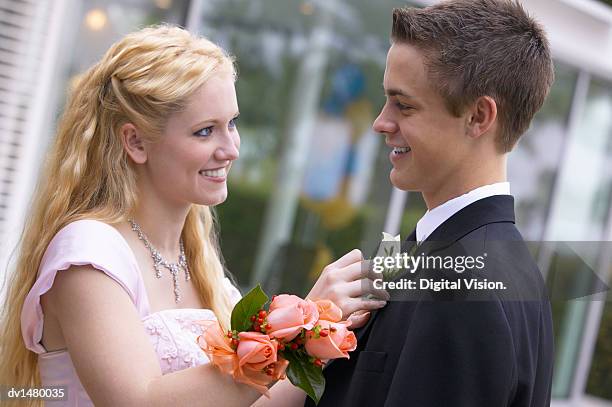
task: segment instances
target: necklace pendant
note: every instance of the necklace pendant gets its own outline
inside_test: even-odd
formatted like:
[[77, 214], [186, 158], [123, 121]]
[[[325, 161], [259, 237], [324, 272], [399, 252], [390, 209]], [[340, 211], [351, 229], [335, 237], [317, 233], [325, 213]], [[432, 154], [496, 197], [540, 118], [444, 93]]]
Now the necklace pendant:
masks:
[[156, 250], [155, 249], [152, 253], [152, 256], [155, 263], [161, 263], [164, 261], [160, 253]]
[[176, 303], [180, 303], [181, 299], [180, 291], [178, 283], [178, 274], [181, 267], [185, 272], [185, 281], [190, 281], [191, 277], [188, 269], [183, 242], [179, 240], [180, 251], [178, 263], [170, 263], [163, 259], [162, 254], [152, 246], [138, 224], [132, 219], [128, 219], [133, 231], [137, 232], [138, 239], [142, 241], [146, 247], [150, 252], [154, 262], [153, 266], [158, 279], [162, 277], [160, 265], [163, 266], [169, 270], [172, 276], [173, 282], [173, 289]]

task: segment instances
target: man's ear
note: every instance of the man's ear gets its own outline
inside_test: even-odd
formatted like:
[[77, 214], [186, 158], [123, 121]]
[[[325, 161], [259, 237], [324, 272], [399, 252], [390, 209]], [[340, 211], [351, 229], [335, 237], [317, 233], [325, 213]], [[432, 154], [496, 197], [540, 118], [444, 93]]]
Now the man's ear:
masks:
[[472, 106], [466, 118], [466, 131], [467, 135], [473, 138], [477, 138], [491, 130], [496, 122], [497, 116], [497, 105], [494, 99], [488, 96], [482, 96], [477, 99]]
[[124, 148], [131, 159], [138, 164], [144, 164], [147, 159], [147, 153], [145, 148], [144, 141], [138, 129], [131, 123], [126, 123], [121, 126], [120, 135]]

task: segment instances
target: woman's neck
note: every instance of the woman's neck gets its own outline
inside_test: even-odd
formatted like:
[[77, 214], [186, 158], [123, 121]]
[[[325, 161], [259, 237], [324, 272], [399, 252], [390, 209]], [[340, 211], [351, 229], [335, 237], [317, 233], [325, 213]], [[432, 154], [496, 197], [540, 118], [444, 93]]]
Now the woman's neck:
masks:
[[172, 208], [149, 201], [145, 204], [137, 206], [132, 213], [131, 217], [139, 226], [149, 241], [162, 255], [166, 259], [171, 262], [177, 257], [180, 250], [179, 243], [181, 235], [189, 208]]

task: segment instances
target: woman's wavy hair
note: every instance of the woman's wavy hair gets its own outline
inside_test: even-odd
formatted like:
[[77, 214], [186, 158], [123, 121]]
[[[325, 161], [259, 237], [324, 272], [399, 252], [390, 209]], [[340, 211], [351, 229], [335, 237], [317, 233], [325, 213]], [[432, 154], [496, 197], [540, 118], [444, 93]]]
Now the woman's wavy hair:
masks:
[[[67, 224], [82, 219], [93, 219], [112, 224], [126, 220], [138, 201], [135, 171], [119, 137], [121, 125], [131, 122], [153, 141], [160, 137], [170, 115], [185, 109], [188, 98], [211, 77], [221, 71], [236, 74], [233, 59], [219, 47], [206, 39], [192, 35], [184, 29], [166, 25], [145, 28], [128, 35], [113, 45], [100, 61], [83, 74], [73, 87], [33, 198], [31, 210], [22, 234], [16, 268], [11, 276], [1, 318], [0, 347], [0, 384], [35, 387], [40, 385], [36, 354], [25, 348], [21, 332], [20, 317], [25, 298], [35, 282], [43, 254], [54, 235]], [[209, 207], [192, 204], [182, 232], [185, 251], [194, 284], [204, 305], [212, 309], [223, 325], [228, 326], [231, 305], [228, 293], [221, 289], [225, 274], [217, 239], [214, 215]]]

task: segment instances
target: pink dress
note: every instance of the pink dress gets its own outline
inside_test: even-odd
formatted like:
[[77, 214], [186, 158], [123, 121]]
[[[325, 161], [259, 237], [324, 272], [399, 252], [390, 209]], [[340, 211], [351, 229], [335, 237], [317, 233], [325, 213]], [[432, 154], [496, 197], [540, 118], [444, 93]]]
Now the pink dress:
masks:
[[[60, 230], [51, 241], [42, 259], [36, 281], [25, 300], [21, 316], [22, 333], [26, 347], [30, 350], [38, 354], [38, 365], [43, 386], [67, 386], [67, 401], [49, 402], [45, 405], [80, 406], [93, 406], [92, 402], [81, 384], [67, 350], [47, 352], [40, 342], [42, 338], [44, 316], [40, 303], [40, 296], [47, 292], [51, 287], [57, 272], [68, 269], [72, 265], [91, 265], [119, 283], [128, 294], [142, 319], [143, 327], [148, 335], [156, 352], [163, 374], [207, 363], [208, 359], [196, 343], [196, 338], [202, 333], [201, 327], [193, 321], [217, 319], [210, 309], [167, 309], [150, 314], [147, 295], [137, 262], [131, 249], [120, 233], [110, 225], [94, 220], [80, 220], [69, 224]], [[227, 278], [223, 281], [234, 304], [240, 299], [240, 294]]]

